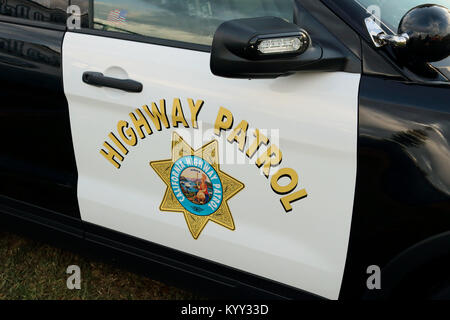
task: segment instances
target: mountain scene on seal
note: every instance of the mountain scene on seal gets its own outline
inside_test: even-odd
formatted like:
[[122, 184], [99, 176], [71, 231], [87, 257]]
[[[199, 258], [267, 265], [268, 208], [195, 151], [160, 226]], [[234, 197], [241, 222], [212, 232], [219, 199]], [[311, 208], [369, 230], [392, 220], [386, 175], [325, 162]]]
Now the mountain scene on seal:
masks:
[[211, 182], [208, 176], [201, 170], [192, 167], [186, 169], [181, 173], [180, 178], [180, 186], [183, 193], [191, 202], [198, 205], [202, 205], [207, 204], [212, 197], [213, 193], [213, 187]]

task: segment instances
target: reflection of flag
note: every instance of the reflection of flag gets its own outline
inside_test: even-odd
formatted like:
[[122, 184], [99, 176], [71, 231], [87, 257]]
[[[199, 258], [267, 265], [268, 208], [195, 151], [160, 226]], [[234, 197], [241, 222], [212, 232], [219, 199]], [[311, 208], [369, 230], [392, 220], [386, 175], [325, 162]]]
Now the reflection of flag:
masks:
[[127, 11], [125, 10], [114, 9], [116, 10], [112, 10], [109, 14], [107, 20], [115, 24], [122, 24], [126, 22], [126, 19]]

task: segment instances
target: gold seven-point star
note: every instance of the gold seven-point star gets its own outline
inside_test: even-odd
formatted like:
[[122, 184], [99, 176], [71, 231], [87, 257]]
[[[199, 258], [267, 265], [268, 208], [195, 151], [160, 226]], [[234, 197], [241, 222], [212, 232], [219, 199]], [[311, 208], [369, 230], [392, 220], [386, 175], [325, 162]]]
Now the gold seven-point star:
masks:
[[150, 162], [150, 165], [167, 186], [160, 208], [161, 211], [178, 212], [183, 213], [189, 229], [194, 239], [198, 238], [203, 229], [210, 220], [231, 230], [235, 230], [234, 222], [227, 201], [244, 188], [244, 184], [220, 170], [218, 150], [218, 141], [214, 140], [195, 151], [184, 141], [180, 135], [174, 132], [172, 138], [172, 158], [170, 159]]

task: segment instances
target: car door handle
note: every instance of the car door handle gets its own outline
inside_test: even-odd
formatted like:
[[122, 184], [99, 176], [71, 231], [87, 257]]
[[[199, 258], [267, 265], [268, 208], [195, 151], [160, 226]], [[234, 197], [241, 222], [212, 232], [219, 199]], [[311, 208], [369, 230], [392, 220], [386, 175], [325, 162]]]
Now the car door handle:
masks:
[[135, 93], [142, 92], [144, 86], [140, 82], [129, 79], [119, 79], [105, 76], [101, 73], [88, 71], [83, 73], [82, 79], [84, 83], [91, 85], [102, 87], [107, 87], [122, 90], [128, 92], [133, 92]]

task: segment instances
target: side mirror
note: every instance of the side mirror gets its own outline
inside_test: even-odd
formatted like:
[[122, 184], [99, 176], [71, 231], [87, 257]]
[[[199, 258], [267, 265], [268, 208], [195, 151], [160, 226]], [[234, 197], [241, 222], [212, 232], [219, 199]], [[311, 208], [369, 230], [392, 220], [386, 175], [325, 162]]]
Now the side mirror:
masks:
[[431, 5], [427, 4], [416, 7], [409, 11], [402, 19], [398, 30], [399, 34], [407, 34], [409, 38], [407, 45], [405, 49], [405, 54], [413, 57], [416, 61], [431, 62], [436, 62], [444, 59], [450, 56], [450, 10], [442, 6], [436, 5]]
[[322, 49], [312, 42], [307, 32], [296, 25], [275, 17], [263, 17], [261, 18], [239, 19], [225, 22], [219, 26], [214, 36], [212, 47], [210, 65], [212, 73], [218, 76], [234, 78], [273, 78], [295, 72], [305, 66], [321, 59], [322, 55]]
[[407, 12], [401, 21], [398, 30], [398, 35], [387, 35], [381, 27], [376, 23], [370, 17], [366, 19], [366, 25], [373, 41], [376, 47], [381, 47], [389, 45], [395, 48], [401, 61], [406, 64], [411, 66], [419, 64], [425, 65], [426, 63], [440, 61], [450, 56], [450, 10], [442, 6], [438, 5], [427, 4], [418, 6]]

